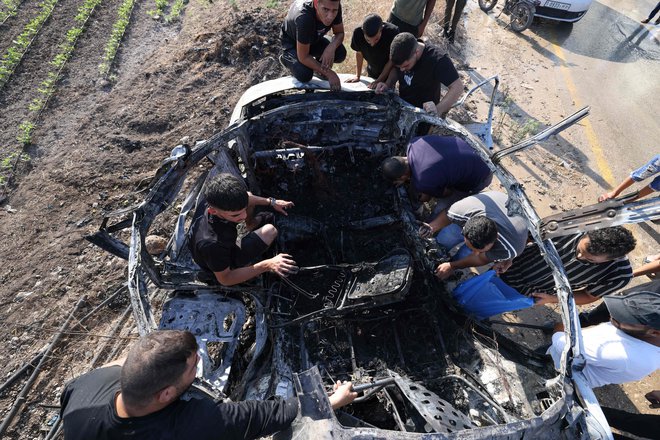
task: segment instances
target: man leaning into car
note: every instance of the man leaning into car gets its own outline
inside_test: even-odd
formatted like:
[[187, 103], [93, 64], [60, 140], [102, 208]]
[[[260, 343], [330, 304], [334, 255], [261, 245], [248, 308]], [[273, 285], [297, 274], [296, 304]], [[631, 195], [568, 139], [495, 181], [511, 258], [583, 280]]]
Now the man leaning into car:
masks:
[[[67, 384], [61, 397], [61, 415], [63, 422], [65, 440], [101, 440], [138, 439], [142, 440], [181, 439], [203, 440], [207, 439], [240, 440], [260, 438], [288, 428], [297, 415], [299, 405], [296, 397], [285, 399], [217, 403], [207, 397], [184, 400], [180, 398], [195, 380], [199, 359], [197, 341], [191, 332], [178, 330], [153, 331], [139, 339], [131, 348], [127, 357], [82, 375]], [[336, 382], [334, 393], [328, 398], [332, 407], [338, 408], [353, 401], [357, 395], [352, 389], [352, 384]]]
[[[194, 220], [189, 245], [194, 260], [206, 273], [214, 275], [206, 282], [215, 280], [224, 286], [230, 286], [247, 281], [265, 272], [272, 272], [283, 277], [298, 270], [296, 264], [289, 254], [280, 254], [268, 259], [255, 262], [269, 247], [277, 237], [278, 231], [268, 220], [267, 215], [255, 215], [255, 206], [269, 206], [280, 214], [287, 215], [286, 209], [293, 207], [293, 203], [289, 201], [259, 197], [250, 193], [242, 180], [229, 173], [222, 173], [212, 178], [205, 186], [204, 193], [207, 210]], [[250, 232], [237, 242], [237, 224], [244, 221]]]

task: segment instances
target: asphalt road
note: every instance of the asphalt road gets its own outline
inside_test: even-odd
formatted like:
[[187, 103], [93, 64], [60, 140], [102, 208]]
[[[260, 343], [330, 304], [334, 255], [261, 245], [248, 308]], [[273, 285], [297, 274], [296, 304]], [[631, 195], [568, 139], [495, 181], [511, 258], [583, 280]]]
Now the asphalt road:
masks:
[[582, 152], [595, 163], [605, 181], [612, 184], [624, 178], [630, 170], [660, 151], [660, 126], [658, 98], [660, 94], [660, 26], [642, 25], [640, 19], [645, 18], [656, 4], [655, 0], [594, 0], [586, 16], [578, 23], [553, 26], [533, 27], [526, 33], [533, 38], [552, 43], [550, 48], [555, 56], [563, 57], [565, 70], [562, 74], [564, 81], [574, 83], [562, 99], [577, 101], [592, 108], [589, 121], [594, 133], [589, 134]]

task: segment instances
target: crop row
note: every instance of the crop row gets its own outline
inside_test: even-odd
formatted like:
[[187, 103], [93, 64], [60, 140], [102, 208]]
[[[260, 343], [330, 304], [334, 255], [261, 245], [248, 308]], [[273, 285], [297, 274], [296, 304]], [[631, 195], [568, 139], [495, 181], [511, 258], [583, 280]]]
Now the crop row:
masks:
[[74, 17], [75, 25], [67, 31], [64, 42], [60, 44], [59, 51], [49, 63], [51, 66], [46, 79], [42, 82], [37, 90], [40, 96], [33, 99], [28, 108], [33, 113], [33, 117], [29, 120], [24, 121], [19, 127], [19, 131], [18, 140], [24, 145], [31, 143], [31, 133], [41, 113], [56, 90], [57, 84], [61, 76], [62, 71], [74, 52], [77, 41], [84, 31], [88, 20], [93, 13], [95, 9], [103, 0], [85, 0], [83, 4], [78, 8], [76, 17]]
[[129, 24], [132, 12], [135, 4], [135, 0], [123, 0], [123, 1], [118, 10], [117, 19], [113, 25], [111, 35], [104, 49], [103, 61], [99, 67], [99, 72], [106, 77], [109, 73], [116, 56], [119, 46]]
[[24, 27], [23, 31], [17, 38], [13, 40], [12, 44], [0, 60], [0, 89], [5, 85], [23, 58], [25, 54], [48, 18], [50, 17], [55, 7], [59, 0], [44, 0], [40, 5], [40, 10], [37, 16], [34, 18]]
[[18, 8], [23, 0], [0, 0], [0, 4], [4, 7], [0, 11], [0, 25], [5, 24], [6, 20], [15, 15], [16, 15]]

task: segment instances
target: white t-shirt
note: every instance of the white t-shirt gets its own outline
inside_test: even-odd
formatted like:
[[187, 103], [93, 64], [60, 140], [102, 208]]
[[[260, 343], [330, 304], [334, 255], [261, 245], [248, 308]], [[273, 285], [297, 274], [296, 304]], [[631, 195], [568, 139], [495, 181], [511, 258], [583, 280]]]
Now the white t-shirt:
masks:
[[[631, 336], [616, 328], [609, 322], [582, 330], [584, 350], [584, 356], [586, 363], [583, 373], [592, 388], [610, 384], [618, 384], [638, 380], [660, 368], [660, 348]], [[561, 354], [566, 342], [565, 332], [556, 332], [552, 338], [552, 344], [548, 351], [555, 363], [555, 368], [559, 368]]]

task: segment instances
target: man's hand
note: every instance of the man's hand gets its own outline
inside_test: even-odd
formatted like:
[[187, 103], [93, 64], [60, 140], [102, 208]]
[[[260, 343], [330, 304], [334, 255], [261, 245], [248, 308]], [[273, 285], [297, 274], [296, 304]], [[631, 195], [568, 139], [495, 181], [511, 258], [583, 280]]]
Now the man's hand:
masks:
[[286, 216], [289, 214], [285, 210], [295, 206], [293, 202], [289, 201], [282, 200], [276, 199], [274, 204], [272, 206], [273, 209], [281, 214], [282, 214]]
[[449, 262], [445, 262], [447, 263], [441, 263], [437, 268], [435, 272], [435, 277], [436, 275], [439, 279], [444, 280], [451, 276], [454, 272], [454, 270]]
[[423, 102], [423, 108], [427, 113], [432, 114], [438, 116], [438, 113], [436, 104], [433, 101]]
[[492, 266], [492, 268], [497, 274], [501, 274], [505, 272], [511, 267], [512, 263], [512, 259], [508, 259], [510, 260], [506, 260], [500, 261], [496, 263]]
[[328, 80], [330, 87], [331, 91], [337, 91], [341, 89], [341, 83], [340, 79], [337, 74], [333, 71], [331, 70], [327, 70], [326, 76]]
[[329, 398], [331, 405], [333, 409], [337, 409], [351, 403], [357, 396], [357, 392], [352, 391], [352, 382], [345, 382], [337, 381], [333, 388], [334, 392]]
[[323, 52], [319, 60], [321, 64], [324, 68], [331, 69], [334, 63], [335, 55], [335, 47], [332, 45], [328, 45]]
[[645, 397], [650, 403], [650, 408], [660, 408], [660, 390], [655, 390], [646, 394]]
[[432, 228], [428, 223], [419, 221], [417, 222], [419, 226], [418, 232], [420, 237], [424, 238], [428, 238], [432, 237], [434, 232]]
[[554, 295], [549, 294], [541, 292], [534, 292], [530, 294], [534, 299], [534, 304], [535, 306], [547, 304], [552, 304], [557, 303], [557, 297]]
[[346, 83], [355, 83], [360, 81], [360, 77], [356, 76], [354, 76], [350, 78], [345, 80]]
[[378, 83], [375, 88], [376, 93], [384, 93], [386, 92], [390, 89], [388, 85], [384, 82], [380, 83]]
[[612, 191], [603, 194], [599, 196], [598, 201], [598, 202], [602, 202], [606, 200], [614, 198], [616, 195], [614, 191]]
[[374, 80], [374, 81], [368, 84], [367, 87], [372, 90], [375, 90], [378, 85], [382, 83], [382, 81]]
[[295, 262], [290, 255], [286, 254], [279, 254], [274, 257], [265, 261], [267, 264], [268, 270], [282, 277], [287, 277], [288, 275], [297, 273], [299, 269]]

